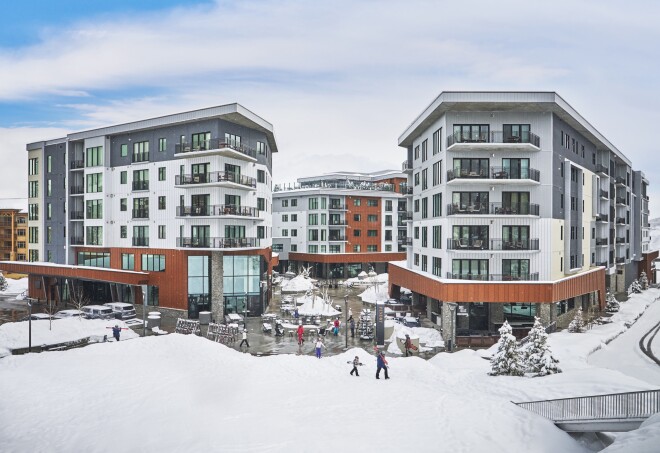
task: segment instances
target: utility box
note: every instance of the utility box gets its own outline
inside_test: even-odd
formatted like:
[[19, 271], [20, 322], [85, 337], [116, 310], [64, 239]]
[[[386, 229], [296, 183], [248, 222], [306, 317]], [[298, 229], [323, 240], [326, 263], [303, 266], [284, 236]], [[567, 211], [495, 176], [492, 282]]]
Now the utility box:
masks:
[[203, 311], [199, 312], [199, 319], [200, 325], [208, 325], [211, 321], [211, 312], [207, 311]]

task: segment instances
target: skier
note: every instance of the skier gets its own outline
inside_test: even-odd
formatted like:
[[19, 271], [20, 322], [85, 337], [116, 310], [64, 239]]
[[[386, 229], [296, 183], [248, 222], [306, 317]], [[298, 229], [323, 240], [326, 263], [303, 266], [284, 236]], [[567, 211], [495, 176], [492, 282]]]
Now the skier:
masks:
[[244, 342], [246, 344], [248, 348], [250, 347], [249, 343], [247, 339], [247, 329], [244, 329], [242, 333], [242, 340], [239, 346], [239, 348], [243, 346]]
[[321, 349], [324, 348], [325, 348], [325, 346], [322, 341], [320, 336], [319, 336], [315, 345], [316, 355], [316, 357], [320, 359], [321, 357]]
[[299, 325], [297, 329], [298, 345], [301, 346], [304, 342], [303, 336], [304, 334], [304, 329], [301, 323]]
[[336, 318], [334, 322], [334, 327], [333, 332], [334, 336], [337, 336], [339, 331], [339, 327], [340, 323], [339, 318]]
[[384, 369], [385, 377], [385, 379], [389, 379], [388, 372], [388, 363], [384, 355], [384, 352], [378, 350], [377, 355], [377, 368], [376, 379], [379, 379], [379, 376], [381, 369]]
[[[352, 376], [355, 371], [356, 378], [357, 377], [359, 377], [358, 369], [357, 366], [362, 366], [363, 364], [359, 362], [359, 357], [357, 356], [356, 355], [353, 361], [352, 360], [353, 367], [350, 373]], [[346, 363], [351, 363], [350, 361]]]
[[351, 316], [349, 320], [349, 324], [351, 333], [351, 338], [354, 338], [355, 330], [355, 321]]
[[411, 350], [415, 350], [417, 349], [413, 344], [408, 334], [406, 334], [405, 337], [404, 347], [405, 351], [405, 356], [407, 357], [412, 354]]

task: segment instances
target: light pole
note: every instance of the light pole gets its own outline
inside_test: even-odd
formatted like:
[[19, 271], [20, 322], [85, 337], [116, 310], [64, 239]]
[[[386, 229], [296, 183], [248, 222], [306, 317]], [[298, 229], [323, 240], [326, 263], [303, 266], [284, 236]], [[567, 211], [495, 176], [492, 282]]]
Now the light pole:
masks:
[[449, 352], [452, 352], [454, 348], [455, 338], [455, 315], [456, 309], [458, 304], [454, 302], [448, 302], [447, 304], [449, 308], [450, 322], [450, 326]]
[[348, 294], [345, 294], [344, 296], [345, 308], [344, 306], [345, 318], [345, 327], [344, 325], [345, 331], [345, 350], [347, 350], [348, 346], [348, 298]]
[[28, 319], [29, 325], [29, 341], [28, 352], [31, 352], [31, 323], [32, 317], [31, 319], [32, 311], [32, 300], [29, 298], [27, 298], [27, 304], [29, 308], [29, 315]]

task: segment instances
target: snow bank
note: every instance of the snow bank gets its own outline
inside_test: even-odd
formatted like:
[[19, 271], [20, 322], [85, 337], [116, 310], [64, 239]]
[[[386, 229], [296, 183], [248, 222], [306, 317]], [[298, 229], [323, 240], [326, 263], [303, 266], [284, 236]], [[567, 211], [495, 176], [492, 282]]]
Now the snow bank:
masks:
[[602, 451], [602, 453], [627, 453], [631, 452], [640, 453], [657, 453], [660, 449], [660, 413], [652, 416], [642, 423], [641, 427], [636, 430], [618, 435], [612, 445]]
[[282, 282], [281, 287], [281, 292], [303, 292], [315, 289], [312, 279], [310, 279], [300, 274], [288, 281]]
[[378, 302], [385, 302], [389, 300], [388, 290], [388, 286], [379, 284], [378, 286], [371, 286], [357, 296], [364, 302], [372, 303], [374, 304]]
[[[419, 358], [389, 358], [391, 379], [375, 381], [375, 356], [359, 348], [352, 349], [340, 355], [315, 359], [311, 345], [303, 347], [305, 356], [283, 355], [258, 358], [198, 337], [173, 334], [119, 343], [103, 343], [69, 351], [8, 357], [0, 361], [3, 384], [0, 388], [0, 433], [4, 451], [184, 451], [258, 451], [279, 452], [308, 451], [341, 443], [357, 450], [387, 452], [487, 451], [492, 452], [585, 452], [584, 448], [546, 419], [532, 415], [489, 391], [506, 381], [491, 380], [490, 385], [475, 392], [460, 385], [447, 371]], [[349, 376], [350, 362], [357, 355], [363, 364], [359, 377]], [[73, 429], [52, 429], [45, 433], [43, 426], [58, 426], [64, 418]], [[404, 424], [390, 431], [392, 410]], [[135, 429], [136, 418], [125, 414], [139, 407], [139, 430]], [[44, 373], [57, 377], [43, 386]], [[263, 378], [268, 375], [268, 389], [263, 389]]]
[[361, 286], [372, 285], [375, 283], [387, 284], [389, 280], [389, 276], [388, 273], [377, 274], [376, 276], [372, 278], [367, 276], [367, 274], [363, 271], [356, 277], [350, 278], [341, 283], [346, 286]]
[[436, 347], [444, 347], [444, 342], [441, 333], [435, 329], [419, 327], [408, 327], [400, 323], [392, 321], [386, 321], [386, 326], [393, 326], [394, 330], [390, 338], [385, 341], [391, 342], [386, 352], [397, 355], [403, 354], [396, 343], [397, 338], [401, 339], [405, 339], [406, 334], [410, 336], [411, 339], [419, 339], [420, 347], [420, 352], [426, 351]]
[[[65, 318], [52, 321], [52, 330], [48, 330], [50, 322], [46, 320], [32, 321], [32, 345], [36, 346], [56, 344], [82, 339], [94, 335], [112, 337], [111, 326], [118, 325], [123, 328], [127, 327], [123, 321], [115, 320], [90, 320], [78, 318]], [[29, 322], [24, 322], [13, 322], [0, 325], [0, 357], [10, 354], [11, 349], [29, 347]], [[120, 336], [121, 340], [136, 338], [138, 334], [129, 329], [122, 331]]]
[[328, 303], [322, 298], [317, 295], [306, 295], [301, 297], [297, 298], [297, 303], [303, 303], [298, 308], [299, 315], [308, 316], [335, 316], [342, 313], [332, 307], [331, 303]]
[[14, 295], [18, 296], [22, 293], [28, 289], [28, 279], [29, 278], [25, 277], [20, 279], [15, 280], [10, 278], [6, 278], [7, 284], [8, 285], [7, 290], [2, 294], [10, 295]]

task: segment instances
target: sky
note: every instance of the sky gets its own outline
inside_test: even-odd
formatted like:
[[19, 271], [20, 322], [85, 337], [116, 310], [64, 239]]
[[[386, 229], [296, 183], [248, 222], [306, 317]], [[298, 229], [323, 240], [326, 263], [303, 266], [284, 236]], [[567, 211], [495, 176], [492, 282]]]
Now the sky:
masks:
[[238, 102], [273, 124], [280, 153], [274, 156], [274, 182], [294, 182], [297, 177], [342, 170], [365, 171], [400, 168], [406, 151], [396, 145], [399, 135], [440, 92], [451, 90], [555, 90], [650, 178], [651, 217], [660, 215], [660, 165], [653, 133], [660, 122], [658, 76], [660, 61], [660, 3], [651, 1], [573, 1], [535, 2], [511, 0], [450, 2], [444, 1], [357, 1], [253, 0], [239, 1], [115, 0], [111, 2], [76, 0], [0, 2], [0, 156], [0, 203], [27, 205], [26, 144], [80, 130], [217, 105]]

